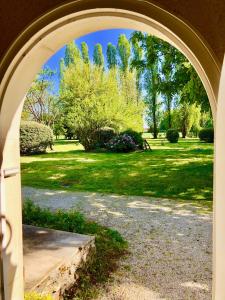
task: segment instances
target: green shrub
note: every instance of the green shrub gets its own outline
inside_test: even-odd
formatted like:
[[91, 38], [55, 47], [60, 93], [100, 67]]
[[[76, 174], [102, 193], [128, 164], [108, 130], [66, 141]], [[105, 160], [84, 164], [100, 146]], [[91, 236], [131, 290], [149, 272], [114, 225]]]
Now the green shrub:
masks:
[[[87, 265], [85, 270], [81, 274], [74, 287], [64, 295], [66, 299], [77, 299], [83, 300], [92, 299], [93, 295], [97, 295], [99, 291], [99, 285], [105, 282], [109, 279], [111, 273], [117, 269], [119, 260], [122, 256], [128, 254], [127, 249], [128, 245], [118, 231], [108, 228], [97, 223], [86, 219], [82, 214], [76, 211], [64, 211], [60, 210], [52, 212], [48, 209], [43, 209], [34, 204], [30, 201], [26, 200], [23, 205], [23, 222], [24, 224], [48, 228], [65, 231], [96, 236], [95, 237], [95, 242], [96, 252], [89, 265]], [[36, 300], [36, 298], [24, 298], [27, 300]], [[51, 300], [45, 298], [42, 300]], [[73, 298], [74, 294], [77, 297]]]
[[111, 151], [114, 152], [129, 152], [133, 151], [137, 149], [137, 146], [132, 138], [127, 134], [121, 134], [115, 137], [106, 144], [106, 148]]
[[166, 133], [166, 136], [167, 140], [171, 143], [177, 143], [179, 138], [179, 132], [175, 129], [168, 129]]
[[47, 126], [36, 122], [30, 121], [23, 121], [22, 123], [21, 121], [20, 134], [20, 151], [22, 155], [25, 155], [41, 153], [45, 152], [48, 146], [51, 147], [53, 143], [53, 134], [51, 129]]
[[209, 143], [213, 143], [214, 141], [214, 129], [212, 128], [205, 128], [201, 130], [200, 129], [199, 135], [199, 139], [202, 141]]
[[27, 292], [29, 293], [25, 293], [25, 295], [24, 300], [53, 300], [53, 298], [49, 295], [41, 295], [35, 292]]
[[133, 129], [129, 129], [125, 131], [124, 130], [123, 134], [126, 134], [130, 136], [133, 140], [137, 146], [138, 149], [143, 149], [144, 147], [144, 139], [142, 137], [142, 133], [132, 130]]
[[107, 127], [103, 127], [105, 128], [101, 128], [97, 133], [97, 137], [96, 146], [98, 148], [105, 148], [107, 143], [113, 138], [116, 136], [116, 133], [114, 128]]

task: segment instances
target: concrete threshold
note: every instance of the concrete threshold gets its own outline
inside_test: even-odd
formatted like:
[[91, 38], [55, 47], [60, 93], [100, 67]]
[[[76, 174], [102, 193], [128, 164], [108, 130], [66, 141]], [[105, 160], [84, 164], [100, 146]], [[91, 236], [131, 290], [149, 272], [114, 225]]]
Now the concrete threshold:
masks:
[[90, 236], [66, 232], [27, 225], [23, 225], [23, 236], [24, 258], [24, 266], [25, 288], [26, 291], [34, 290], [42, 294], [51, 294], [56, 299], [62, 299], [62, 296], [65, 290], [70, 288], [75, 282], [78, 277], [77, 271], [84, 266], [94, 249], [94, 237]]

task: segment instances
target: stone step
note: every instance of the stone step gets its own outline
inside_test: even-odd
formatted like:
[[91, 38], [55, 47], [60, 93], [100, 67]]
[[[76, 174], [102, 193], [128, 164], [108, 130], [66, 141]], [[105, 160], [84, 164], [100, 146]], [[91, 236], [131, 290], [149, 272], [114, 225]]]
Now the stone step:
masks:
[[33, 290], [43, 294], [51, 294], [56, 299], [62, 299], [63, 292], [73, 285], [78, 277], [78, 269], [82, 268], [95, 249], [94, 241], [94, 237], [90, 236], [66, 232], [27, 225], [23, 225], [24, 266], [25, 286], [25, 290], [29, 291]]

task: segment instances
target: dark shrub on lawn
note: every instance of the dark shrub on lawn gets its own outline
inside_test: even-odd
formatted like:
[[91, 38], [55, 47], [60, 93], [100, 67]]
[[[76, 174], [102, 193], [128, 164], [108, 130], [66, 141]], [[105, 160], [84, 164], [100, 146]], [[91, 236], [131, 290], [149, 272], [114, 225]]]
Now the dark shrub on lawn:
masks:
[[133, 151], [137, 149], [137, 147], [133, 139], [127, 134], [121, 134], [108, 141], [110, 142], [106, 144], [106, 148], [111, 151], [114, 152], [129, 152]]
[[144, 139], [142, 137], [142, 133], [134, 131], [135, 130], [129, 129], [125, 131], [124, 130], [123, 134], [127, 134], [128, 135], [132, 138], [136, 145], [138, 149], [143, 149], [144, 147], [143, 148], [144, 143]]
[[201, 130], [200, 130], [199, 134], [199, 138], [200, 140], [205, 142], [212, 143], [214, 142], [214, 129], [212, 128], [205, 128]]
[[166, 136], [167, 140], [171, 143], [177, 143], [179, 138], [179, 132], [175, 129], [168, 129], [166, 133]]
[[52, 130], [48, 126], [31, 121], [23, 121], [22, 123], [21, 121], [20, 134], [20, 151], [22, 155], [36, 154], [45, 152], [48, 146], [51, 147], [53, 143], [53, 134]]
[[101, 128], [97, 133], [97, 138], [96, 147], [99, 148], [105, 148], [107, 143], [113, 138], [116, 136], [116, 133], [114, 128], [108, 127], [103, 127], [105, 128]]

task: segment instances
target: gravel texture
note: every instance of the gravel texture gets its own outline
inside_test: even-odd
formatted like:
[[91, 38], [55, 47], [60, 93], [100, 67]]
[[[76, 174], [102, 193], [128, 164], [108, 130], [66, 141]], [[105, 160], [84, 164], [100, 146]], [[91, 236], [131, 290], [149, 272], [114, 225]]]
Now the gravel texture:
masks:
[[102, 290], [98, 300], [153, 300], [157, 299], [180, 300], [206, 300], [211, 299], [212, 265], [212, 214], [190, 202], [134, 196], [103, 195], [96, 193], [55, 191], [36, 189], [26, 187], [22, 189], [24, 197], [29, 198], [39, 205], [53, 209], [69, 209], [73, 208], [83, 212], [88, 217], [95, 220], [104, 225], [117, 229], [128, 241], [131, 254], [120, 262], [120, 267], [108, 284]]

